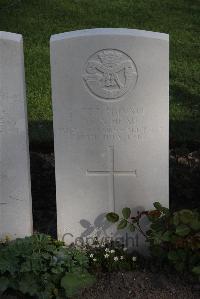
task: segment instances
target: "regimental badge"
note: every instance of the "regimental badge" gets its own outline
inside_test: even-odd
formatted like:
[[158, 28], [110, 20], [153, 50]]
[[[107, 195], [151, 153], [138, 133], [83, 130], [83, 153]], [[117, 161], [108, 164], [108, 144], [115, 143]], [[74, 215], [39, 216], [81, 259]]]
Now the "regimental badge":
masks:
[[97, 52], [88, 58], [85, 68], [83, 78], [87, 86], [92, 93], [98, 97], [103, 99], [110, 100], [118, 99], [128, 92], [131, 87], [135, 87], [137, 80], [138, 76], [136, 66], [132, 59], [128, 55], [121, 51], [114, 49], [106, 49]]

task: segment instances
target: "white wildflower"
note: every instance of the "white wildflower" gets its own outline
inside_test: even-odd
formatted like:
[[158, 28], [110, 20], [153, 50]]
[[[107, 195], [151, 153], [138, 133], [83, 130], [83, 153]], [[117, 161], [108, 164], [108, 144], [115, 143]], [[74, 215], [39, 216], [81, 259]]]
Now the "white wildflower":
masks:
[[105, 248], [105, 252], [110, 252], [109, 248]]
[[104, 256], [106, 258], [110, 257], [108, 256], [110, 255], [106, 253]]
[[90, 258], [93, 258], [94, 256], [95, 255], [91, 253], [90, 256]]
[[124, 256], [120, 256], [120, 259], [123, 260], [124, 258]]
[[0, 238], [0, 243], [4, 243], [8, 242], [12, 240], [12, 236], [7, 234], [6, 236], [5, 234], [5, 238], [4, 236], [1, 240]]
[[134, 262], [138, 259], [134, 256], [132, 258], [133, 263]]
[[115, 250], [112, 249], [110, 252], [111, 253], [115, 253]]
[[95, 258], [92, 260], [95, 262], [98, 260]]
[[114, 261], [118, 261], [119, 259], [116, 255], [114, 258]]

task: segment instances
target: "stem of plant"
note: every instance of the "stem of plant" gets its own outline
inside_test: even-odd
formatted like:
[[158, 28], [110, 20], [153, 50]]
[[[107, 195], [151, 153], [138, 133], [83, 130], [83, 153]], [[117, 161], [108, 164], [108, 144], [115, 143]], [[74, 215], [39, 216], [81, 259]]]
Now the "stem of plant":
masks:
[[137, 224], [137, 226], [141, 234], [147, 239], [148, 239], [147, 235], [145, 234], [140, 225], [138, 221]]

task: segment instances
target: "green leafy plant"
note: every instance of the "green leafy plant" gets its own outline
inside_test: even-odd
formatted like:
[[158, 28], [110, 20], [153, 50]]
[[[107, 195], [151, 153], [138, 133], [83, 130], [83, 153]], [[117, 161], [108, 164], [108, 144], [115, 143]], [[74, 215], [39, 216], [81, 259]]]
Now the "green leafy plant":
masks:
[[0, 243], [0, 294], [10, 289], [21, 292], [23, 294], [34, 296], [40, 299], [44, 299], [55, 298], [59, 299], [69, 297], [79, 292], [81, 289], [91, 285], [94, 281], [94, 277], [88, 272], [89, 261], [85, 253], [73, 247], [66, 247], [63, 242], [57, 241], [46, 235], [40, 234], [35, 234], [35, 235], [21, 239], [17, 239], [13, 241], [8, 241]]
[[[106, 217], [108, 221], [117, 224], [117, 228], [120, 229], [129, 228], [131, 232], [138, 230], [146, 239], [149, 244], [152, 255], [161, 261], [170, 263], [179, 272], [188, 271], [196, 275], [200, 278], [200, 213], [196, 210], [183, 209], [172, 213], [169, 209], [162, 206], [159, 202], [155, 202], [154, 205], [155, 210], [138, 212], [136, 216], [132, 216], [130, 208], [124, 208], [122, 211], [122, 217], [115, 213], [108, 213]], [[141, 225], [141, 221], [144, 216], [148, 218], [150, 227], [148, 231], [144, 231]]]

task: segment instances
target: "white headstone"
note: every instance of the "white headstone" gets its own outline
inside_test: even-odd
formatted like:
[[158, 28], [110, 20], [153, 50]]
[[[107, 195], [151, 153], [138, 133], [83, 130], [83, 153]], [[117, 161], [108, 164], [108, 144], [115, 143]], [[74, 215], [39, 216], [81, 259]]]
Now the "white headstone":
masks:
[[32, 207], [30, 189], [29, 158], [28, 151], [27, 122], [25, 92], [24, 68], [23, 47], [22, 35], [5, 32], [0, 32], [0, 238], [9, 235], [13, 238], [32, 234]]
[[168, 106], [169, 102], [168, 97], [169, 54], [167, 34], [128, 29], [93, 29], [70, 32], [51, 36], [51, 58], [54, 123], [57, 203], [58, 225], [58, 237], [62, 238], [66, 234], [67, 241], [74, 241], [74, 237], [87, 236], [103, 224], [103, 231], [106, 227], [103, 215], [109, 211], [118, 211], [127, 206], [135, 210], [152, 209], [155, 201], [161, 202], [164, 206], [168, 206]]

